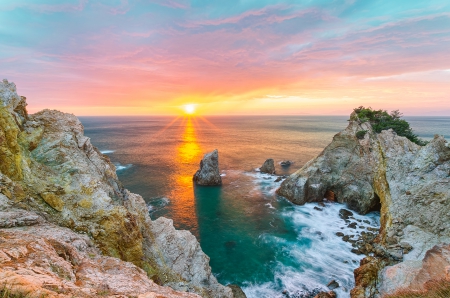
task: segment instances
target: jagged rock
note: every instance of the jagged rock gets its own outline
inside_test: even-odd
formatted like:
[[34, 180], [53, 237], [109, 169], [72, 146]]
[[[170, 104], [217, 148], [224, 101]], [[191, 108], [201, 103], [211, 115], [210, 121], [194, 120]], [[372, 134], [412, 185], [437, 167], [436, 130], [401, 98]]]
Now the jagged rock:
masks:
[[340, 286], [338, 282], [335, 280], [331, 280], [327, 285], [327, 287], [331, 290], [333, 290], [339, 287]]
[[[146, 274], [161, 285], [169, 285], [193, 292], [205, 297], [232, 297], [232, 290], [219, 284], [211, 273], [208, 258], [202, 251], [196, 239], [189, 232], [173, 230], [169, 233], [171, 223], [161, 219], [155, 223], [149, 217], [146, 204], [141, 196], [131, 193], [123, 187], [117, 177], [114, 165], [90, 143], [90, 139], [83, 134], [83, 127], [79, 120], [73, 115], [51, 110], [44, 110], [33, 115], [26, 115], [24, 98], [17, 95], [14, 83], [2, 82], [0, 87], [0, 210], [9, 212], [6, 218], [0, 221], [4, 227], [28, 226], [32, 228], [40, 223], [41, 217], [28, 216], [24, 210], [35, 212], [53, 224], [68, 227], [75, 232], [87, 234], [104, 255], [130, 262], [146, 271]], [[8, 203], [12, 203], [22, 211], [13, 215], [9, 211]], [[176, 245], [171, 251], [168, 247], [169, 243]], [[158, 230], [158, 224], [162, 225]]]
[[264, 163], [260, 168], [260, 172], [265, 173], [271, 174], [275, 174], [275, 169], [274, 160], [272, 159], [267, 159]]
[[[318, 157], [310, 161], [299, 170], [283, 181], [277, 193], [297, 204], [322, 201], [327, 192], [332, 191], [337, 202], [346, 203], [349, 208], [363, 214], [373, 210], [381, 210], [381, 223], [380, 234], [375, 241], [384, 246], [397, 244], [403, 241], [408, 242], [414, 248], [396, 261], [387, 256], [375, 256], [380, 259], [365, 264], [363, 269], [355, 271], [363, 277], [356, 276], [356, 287], [351, 297], [367, 297], [377, 291], [378, 272], [386, 265], [403, 260], [422, 261], [425, 252], [440, 243], [449, 243], [450, 237], [450, 187], [450, 146], [443, 137], [438, 135], [424, 147], [410, 142], [407, 138], [398, 136], [393, 130], [386, 130], [375, 134], [369, 122], [361, 122], [354, 112], [347, 128], [334, 136], [333, 140]], [[356, 138], [356, 132], [367, 131], [362, 139]], [[394, 256], [400, 257], [403, 252], [396, 252]], [[363, 273], [369, 268], [370, 274]], [[366, 281], [370, 277], [372, 282]]]
[[340, 209], [339, 212], [340, 219], [341, 218], [348, 221], [349, 217], [353, 216], [353, 213], [350, 211], [346, 209]]
[[[8, 289], [10, 293], [30, 297], [91, 297], [121, 295], [132, 296], [145, 295], [149, 297], [184, 297], [188, 298], [201, 297], [195, 294], [179, 292], [156, 284], [148, 278], [146, 272], [133, 264], [115, 258], [103, 256], [87, 236], [75, 233], [69, 229], [60, 227], [47, 223], [43, 221], [27, 229], [16, 228], [0, 229], [0, 289]], [[40, 217], [37, 215], [29, 212], [28, 216]], [[11, 212], [22, 213], [21, 209]], [[0, 212], [0, 217], [6, 215]]]
[[213, 151], [204, 155], [204, 156], [200, 163], [200, 168], [195, 174], [193, 178], [194, 182], [200, 185], [208, 185], [212, 186], [217, 185], [221, 185], [222, 182], [219, 170], [218, 151], [217, 149]]
[[247, 297], [243, 291], [238, 285], [231, 284], [227, 286], [232, 289], [233, 293], [233, 297], [236, 298], [247, 298]]

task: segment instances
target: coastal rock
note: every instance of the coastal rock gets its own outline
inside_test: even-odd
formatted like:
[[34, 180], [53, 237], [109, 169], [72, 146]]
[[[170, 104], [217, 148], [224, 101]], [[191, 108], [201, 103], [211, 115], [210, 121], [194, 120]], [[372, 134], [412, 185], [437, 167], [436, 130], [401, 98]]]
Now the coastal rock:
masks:
[[265, 173], [271, 174], [275, 174], [275, 169], [274, 160], [272, 159], [267, 159], [264, 163], [260, 168], [260, 172]]
[[286, 161], [281, 161], [280, 164], [282, 167], [288, 167], [294, 162], [292, 162], [288, 160], [284, 160]]
[[335, 298], [337, 297], [335, 292], [334, 291], [331, 291], [327, 292], [321, 292], [317, 294], [317, 295], [313, 297], [315, 298]]
[[[148, 278], [144, 270], [130, 263], [115, 258], [103, 256], [87, 236], [78, 234], [69, 229], [50, 224], [42, 220], [40, 223], [26, 229], [18, 228], [0, 229], [0, 289], [6, 288], [10, 293], [30, 297], [90, 297], [119, 295], [134, 296], [145, 295], [151, 297], [184, 297], [188, 298], [201, 297], [195, 294], [179, 292], [158, 285]], [[4, 212], [0, 212], [0, 218], [11, 216]], [[30, 212], [28, 216], [40, 217]], [[20, 209], [12, 212], [21, 213]]]
[[[2, 227], [11, 228], [26, 227], [32, 229], [44, 219], [55, 226], [66, 227], [77, 233], [85, 234], [98, 248], [103, 255], [129, 262], [144, 270], [146, 275], [160, 285], [178, 286], [184, 291], [189, 291], [205, 297], [232, 297], [231, 289], [219, 284], [210, 271], [209, 259], [202, 251], [196, 239], [189, 232], [172, 230], [169, 234], [171, 222], [162, 220], [152, 222], [147, 211], [147, 206], [141, 196], [131, 193], [123, 187], [117, 177], [115, 167], [108, 158], [92, 145], [89, 138], [84, 136], [82, 123], [73, 115], [51, 110], [44, 110], [32, 115], [26, 114], [24, 98], [17, 95], [15, 85], [4, 81], [0, 86], [0, 207], [5, 209], [0, 221]], [[10, 207], [4, 207], [13, 204], [16, 208], [13, 213]], [[177, 245], [169, 249], [168, 243]], [[175, 253], [178, 260], [172, 260]]]
[[222, 182], [219, 170], [218, 153], [217, 149], [213, 151], [204, 155], [204, 156], [200, 163], [200, 168], [195, 174], [193, 178], [194, 182], [200, 185], [209, 185], [213, 186], [222, 184]]
[[381, 279], [382, 282], [379, 288], [380, 295], [392, 294], [400, 290], [407, 291], [421, 291], [425, 289], [427, 283], [430, 283], [444, 281], [450, 282], [450, 245], [446, 244], [440, 244], [427, 251], [422, 261], [407, 261], [391, 266], [384, 268], [381, 274], [382, 278]]
[[231, 284], [227, 286], [232, 289], [233, 295], [234, 298], [247, 298], [247, 297], [243, 291], [238, 285]]
[[[332, 141], [319, 156], [309, 162], [283, 182], [277, 192], [294, 203], [299, 204], [322, 201], [328, 192], [332, 192], [336, 202], [347, 204], [348, 208], [362, 214], [375, 210], [381, 210], [381, 225], [380, 232], [375, 241], [381, 248], [377, 249], [380, 253], [355, 271], [356, 286], [351, 297], [369, 297], [378, 291], [377, 286], [383, 283], [380, 272], [386, 265], [393, 265], [401, 261], [422, 261], [426, 252], [436, 244], [447, 243], [450, 236], [450, 187], [450, 151], [447, 141], [441, 136], [436, 135], [426, 146], [416, 145], [404, 137], [399, 136], [392, 130], [385, 130], [379, 133], [374, 132], [369, 122], [363, 122], [353, 113], [347, 128], [334, 136]], [[360, 131], [367, 131], [360, 139], [355, 135]], [[401, 248], [402, 241], [409, 243], [410, 247]], [[398, 248], [387, 248], [398, 244]]]

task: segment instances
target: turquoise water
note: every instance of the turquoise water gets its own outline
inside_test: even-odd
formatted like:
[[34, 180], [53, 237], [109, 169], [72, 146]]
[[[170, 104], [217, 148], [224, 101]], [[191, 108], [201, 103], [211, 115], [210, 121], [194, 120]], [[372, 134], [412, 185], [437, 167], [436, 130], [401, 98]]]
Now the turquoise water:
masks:
[[[281, 292], [287, 290], [292, 297], [316, 289], [325, 289], [327, 283], [334, 278], [341, 286], [337, 291], [340, 297], [349, 297], [349, 290], [353, 285], [353, 271], [358, 265], [361, 257], [349, 252], [353, 248], [334, 234], [340, 230], [348, 234], [359, 234], [363, 229], [350, 230], [338, 215], [339, 209], [345, 206], [330, 203], [321, 211], [314, 209], [315, 204], [296, 206], [274, 194], [280, 182], [275, 182], [276, 176], [258, 173], [257, 168], [268, 158], [273, 158], [277, 165], [277, 175], [290, 174], [319, 153], [331, 140], [334, 134], [346, 127], [348, 117], [286, 116], [287, 117], [213, 117], [209, 118], [125, 117], [82, 117], [86, 135], [90, 136], [94, 145], [107, 154], [116, 165], [119, 177], [127, 188], [142, 195], [148, 204], [151, 217], [165, 216], [173, 219], [176, 227], [190, 230], [199, 240], [203, 249], [211, 258], [210, 263], [214, 273], [222, 284], [236, 283], [242, 286], [248, 297], [287, 297]], [[201, 187], [192, 185], [192, 176], [197, 170], [202, 154], [218, 148], [223, 187]], [[450, 118], [437, 118], [415, 117], [407, 119], [420, 136], [430, 140], [436, 132], [450, 137]], [[374, 213], [366, 216], [354, 216], [360, 220], [369, 220], [371, 228], [379, 226], [379, 214]], [[286, 169], [278, 164], [283, 160], [290, 160], [295, 163]]]

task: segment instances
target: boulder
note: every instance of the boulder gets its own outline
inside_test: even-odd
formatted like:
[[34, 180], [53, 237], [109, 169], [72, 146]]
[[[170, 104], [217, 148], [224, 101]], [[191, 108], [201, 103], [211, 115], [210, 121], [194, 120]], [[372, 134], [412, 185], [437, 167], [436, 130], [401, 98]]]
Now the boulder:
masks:
[[317, 295], [313, 297], [315, 298], [335, 298], [337, 297], [335, 292], [334, 291], [331, 291], [327, 292], [321, 292], [317, 294]]
[[199, 185], [204, 185], [208, 186], [221, 185], [222, 182], [219, 170], [218, 151], [217, 149], [213, 151], [204, 155], [204, 156], [200, 163], [200, 169], [194, 174], [193, 179], [194, 182]]
[[267, 159], [264, 163], [260, 168], [260, 172], [265, 173], [271, 174], [275, 174], [275, 169], [274, 160], [272, 159]]
[[292, 162], [288, 160], [284, 160], [286, 161], [281, 161], [280, 164], [282, 167], [288, 167], [294, 162]]

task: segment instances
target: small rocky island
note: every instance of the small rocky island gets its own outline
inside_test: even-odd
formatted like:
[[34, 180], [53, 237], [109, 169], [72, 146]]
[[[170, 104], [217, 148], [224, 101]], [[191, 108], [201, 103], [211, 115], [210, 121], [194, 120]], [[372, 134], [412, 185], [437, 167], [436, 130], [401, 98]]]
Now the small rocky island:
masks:
[[194, 174], [193, 179], [194, 182], [199, 185], [210, 186], [216, 186], [222, 184], [219, 168], [218, 154], [218, 150], [216, 149], [209, 153], [205, 154], [203, 158], [200, 163], [200, 169]]

